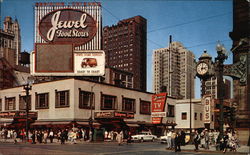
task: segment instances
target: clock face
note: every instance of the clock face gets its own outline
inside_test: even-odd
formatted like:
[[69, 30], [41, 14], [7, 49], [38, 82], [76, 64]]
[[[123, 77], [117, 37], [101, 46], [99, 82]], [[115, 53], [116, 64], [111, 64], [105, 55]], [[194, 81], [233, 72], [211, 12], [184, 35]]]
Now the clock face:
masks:
[[197, 67], [197, 72], [199, 75], [203, 75], [207, 73], [209, 68], [207, 63], [202, 62], [198, 64]]

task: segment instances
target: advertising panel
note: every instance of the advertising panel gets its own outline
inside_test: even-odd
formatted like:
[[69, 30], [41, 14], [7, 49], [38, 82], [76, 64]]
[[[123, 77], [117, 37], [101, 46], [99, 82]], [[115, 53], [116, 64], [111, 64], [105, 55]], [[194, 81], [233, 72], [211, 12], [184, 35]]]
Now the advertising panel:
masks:
[[[159, 93], [161, 94], [156, 94], [152, 96], [152, 110], [151, 114], [152, 112], [151, 118], [152, 116], [152, 123], [154, 124], [158, 124], [162, 123], [162, 117], [164, 117], [164, 114], [161, 112], [164, 112], [165, 106], [167, 95], [167, 93]], [[158, 118], [157, 116], [158, 114]]]
[[85, 52], [77, 51], [79, 52], [74, 52], [75, 65], [74, 70], [76, 75], [91, 76], [97, 76], [104, 75], [105, 69], [105, 55], [104, 51], [83, 51]]

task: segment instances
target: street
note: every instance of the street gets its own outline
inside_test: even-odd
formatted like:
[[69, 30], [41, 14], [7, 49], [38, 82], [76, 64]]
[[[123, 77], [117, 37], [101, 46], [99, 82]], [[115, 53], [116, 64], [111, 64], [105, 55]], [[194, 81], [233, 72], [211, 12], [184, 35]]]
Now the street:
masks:
[[[69, 144], [61, 145], [60, 143], [46, 144], [30, 144], [20, 143], [16, 144], [10, 143], [0, 143], [0, 155], [11, 155], [18, 154], [22, 155], [33, 154], [58, 154], [62, 155], [71, 154], [92, 155], [90, 154], [105, 155], [124, 155], [133, 154], [142, 155], [140, 154], [147, 155], [157, 154], [160, 155], [166, 155], [176, 154], [173, 150], [166, 150], [166, 145], [155, 142], [133, 143], [129, 145], [125, 144], [118, 146], [116, 142], [102, 142], [94, 143], [84, 142], [80, 142], [77, 144]], [[223, 154], [219, 152], [203, 152], [205, 151], [199, 152], [195, 152], [191, 150], [193, 146], [189, 145], [184, 147], [183, 146], [183, 151], [177, 154], [192, 155], [193, 154]], [[229, 152], [226, 154], [248, 154], [246, 153], [237, 153]]]

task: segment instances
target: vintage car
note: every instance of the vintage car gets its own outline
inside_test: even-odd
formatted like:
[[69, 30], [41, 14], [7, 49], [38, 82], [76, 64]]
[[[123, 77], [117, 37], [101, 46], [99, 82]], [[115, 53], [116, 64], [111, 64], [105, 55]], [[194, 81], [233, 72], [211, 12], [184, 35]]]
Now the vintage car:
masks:
[[151, 134], [151, 132], [145, 131], [147, 132], [142, 132], [136, 135], [130, 136], [132, 137], [132, 141], [135, 141], [133, 142], [137, 141], [141, 142], [146, 141], [153, 141], [157, 139], [157, 136]]
[[162, 136], [160, 137], [160, 141], [162, 144], [166, 144], [167, 142], [167, 136]]

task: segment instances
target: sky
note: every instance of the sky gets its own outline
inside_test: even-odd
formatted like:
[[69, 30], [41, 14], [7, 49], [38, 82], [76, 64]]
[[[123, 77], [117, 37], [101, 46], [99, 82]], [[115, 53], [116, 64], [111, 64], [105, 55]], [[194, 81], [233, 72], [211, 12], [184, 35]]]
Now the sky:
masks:
[[[229, 53], [229, 57], [225, 63], [228, 64], [232, 64], [232, 55], [230, 51], [232, 44], [229, 34], [232, 30], [232, 20], [233, 16], [232, 11], [232, 0], [100, 0], [96, 2], [101, 2], [102, 6], [102, 19], [103, 26], [109, 26], [117, 24], [119, 20], [126, 19], [135, 16], [140, 15], [147, 19], [147, 91], [152, 92], [152, 78], [153, 74], [152, 69], [152, 58], [153, 50], [161, 48], [167, 47], [169, 42], [169, 35], [172, 35], [172, 40], [181, 42], [186, 48], [194, 53], [197, 61], [205, 49], [213, 58], [217, 56], [215, 48], [219, 40], [223, 44]], [[34, 12], [33, 7], [36, 2], [77, 2], [81, 0], [1, 0], [1, 28], [2, 26], [4, 16], [10, 16], [14, 19], [17, 19], [21, 27], [22, 49], [29, 52], [33, 50], [34, 46]], [[200, 80], [196, 77], [195, 96], [196, 98], [200, 98]], [[86, 0], [80, 2], [94, 2], [94, 0]]]

